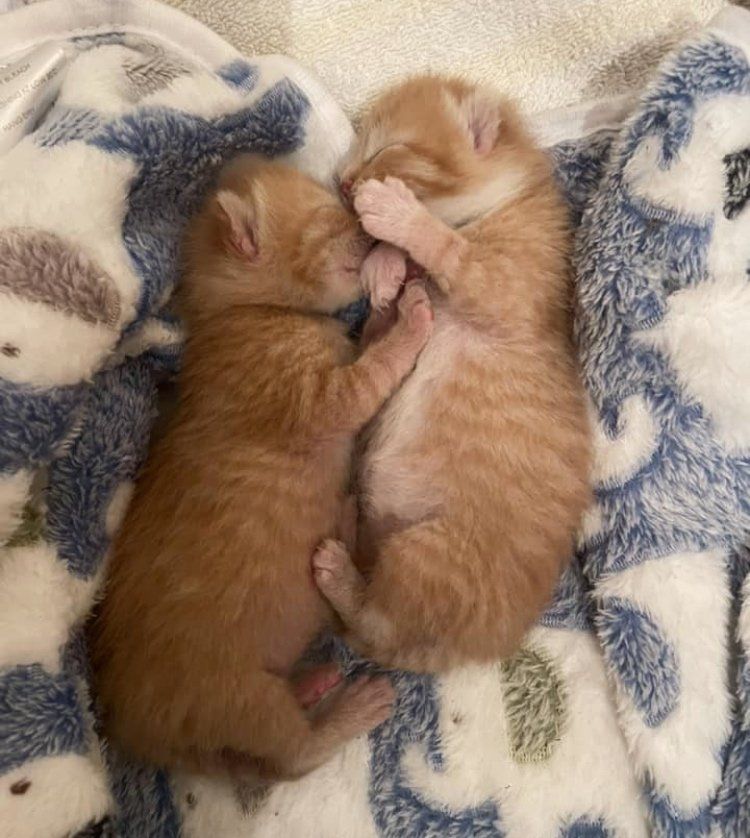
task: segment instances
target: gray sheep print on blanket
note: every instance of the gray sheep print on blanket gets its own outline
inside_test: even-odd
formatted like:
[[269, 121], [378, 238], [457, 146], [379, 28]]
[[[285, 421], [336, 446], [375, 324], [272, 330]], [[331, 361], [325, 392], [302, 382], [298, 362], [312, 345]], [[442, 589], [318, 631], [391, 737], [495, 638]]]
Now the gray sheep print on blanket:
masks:
[[[734, 9], [666, 61], [624, 125], [559, 141], [550, 151], [576, 223], [576, 328], [595, 436], [595, 502], [586, 516], [573, 566], [563, 576], [554, 602], [514, 657], [491, 666], [468, 667], [437, 679], [395, 673], [399, 699], [392, 719], [311, 775], [248, 801], [217, 780], [159, 772], [125, 763], [98, 743], [88, 693], [83, 623], [103, 579], [106, 555], [147, 448], [158, 382], [178, 368], [180, 331], [166, 304], [175, 282], [179, 234], [221, 161], [240, 149], [285, 156], [313, 171], [323, 148], [347, 144], [349, 128], [330, 119], [336, 108], [298, 66], [283, 59], [231, 60], [208, 70], [123, 34], [79, 41], [57, 103], [38, 129], [0, 159], [0, 536], [6, 541], [0, 557], [0, 836], [84, 835], [324, 838], [501, 838], [750, 835], [750, 553], [750, 205], [750, 15]], [[350, 675], [366, 667], [333, 639], [322, 642], [316, 654], [336, 657]]]

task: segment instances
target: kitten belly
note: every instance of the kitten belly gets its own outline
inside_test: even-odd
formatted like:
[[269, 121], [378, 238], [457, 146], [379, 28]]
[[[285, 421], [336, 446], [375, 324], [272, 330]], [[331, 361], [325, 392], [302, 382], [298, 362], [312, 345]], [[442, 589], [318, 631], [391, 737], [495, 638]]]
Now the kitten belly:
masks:
[[460, 359], [475, 338], [466, 326], [456, 321], [446, 311], [437, 311], [431, 339], [421, 354], [415, 369], [375, 420], [368, 433], [359, 469], [359, 493], [364, 525], [375, 539], [381, 538], [389, 531], [403, 527], [434, 514], [440, 506], [443, 498], [439, 468], [425, 441], [425, 432], [433, 406], [446, 382], [452, 378]]

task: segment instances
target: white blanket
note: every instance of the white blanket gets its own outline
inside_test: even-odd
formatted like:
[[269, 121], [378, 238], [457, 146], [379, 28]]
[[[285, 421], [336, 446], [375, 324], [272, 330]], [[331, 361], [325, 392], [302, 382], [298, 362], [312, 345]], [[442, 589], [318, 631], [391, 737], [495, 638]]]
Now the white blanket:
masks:
[[168, 0], [173, 5], [203, 21], [246, 54], [284, 53], [314, 68], [350, 117], [356, 117], [369, 98], [385, 86], [414, 73], [426, 70], [459, 73], [501, 88], [521, 101], [528, 112], [541, 111], [641, 89], [666, 51], [701, 27], [726, 4], [724, 0], [449, 0], [231, 0]]

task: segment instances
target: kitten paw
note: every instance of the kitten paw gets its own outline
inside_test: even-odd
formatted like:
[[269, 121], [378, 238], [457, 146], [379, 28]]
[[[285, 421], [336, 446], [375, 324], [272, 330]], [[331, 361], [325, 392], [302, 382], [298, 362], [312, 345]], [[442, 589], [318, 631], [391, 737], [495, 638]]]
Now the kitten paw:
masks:
[[335, 698], [336, 706], [332, 713], [340, 720], [345, 716], [353, 733], [368, 731], [383, 722], [390, 716], [396, 695], [390, 680], [384, 676], [373, 677], [361, 676], [346, 685]]
[[359, 609], [364, 588], [364, 581], [353, 563], [345, 545], [339, 541], [327, 539], [317, 549], [312, 557], [313, 574], [316, 585], [331, 605], [345, 620]]
[[369, 297], [372, 308], [378, 310], [386, 307], [390, 302], [396, 298], [407, 273], [406, 255], [401, 249], [382, 241], [368, 254], [362, 266], [360, 275], [363, 288], [365, 292]]
[[431, 302], [424, 283], [417, 280], [408, 282], [402, 295], [398, 302], [399, 317], [403, 319], [410, 334], [418, 337], [422, 347], [426, 343], [432, 332], [434, 317]]
[[314, 667], [300, 675], [293, 681], [293, 691], [296, 698], [303, 709], [309, 709], [319, 702], [343, 681], [343, 676], [335, 662]]
[[410, 229], [414, 219], [423, 209], [421, 204], [412, 191], [398, 178], [388, 177], [382, 182], [372, 179], [365, 181], [357, 190], [354, 200], [354, 207], [366, 232], [376, 238], [405, 249], [409, 239]]

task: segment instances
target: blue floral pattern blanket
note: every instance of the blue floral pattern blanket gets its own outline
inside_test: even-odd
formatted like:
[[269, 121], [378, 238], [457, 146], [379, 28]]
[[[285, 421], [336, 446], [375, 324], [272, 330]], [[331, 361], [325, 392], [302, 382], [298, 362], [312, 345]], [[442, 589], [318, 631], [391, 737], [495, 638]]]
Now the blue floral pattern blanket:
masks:
[[[78, 29], [67, 37], [68, 64], [56, 102], [36, 128], [0, 159], [0, 737], [0, 836], [185, 836], [311, 838], [502, 838], [750, 835], [750, 552], [750, 14], [734, 8], [668, 58], [620, 124], [586, 112], [539, 122], [576, 223], [576, 330], [595, 439], [595, 498], [554, 601], [515, 656], [490, 666], [467, 667], [437, 679], [394, 673], [399, 696], [392, 719], [311, 775], [249, 800], [218, 780], [159, 772], [125, 762], [102, 746], [95, 731], [82, 626], [106, 576], [106, 556], [147, 449], [159, 385], [177, 372], [181, 334], [169, 307], [181, 231], [222, 161], [240, 150], [282, 157], [327, 182], [352, 133], [346, 118], [310, 73], [282, 56], [245, 60], [200, 26], [162, 8], [150, 32], [127, 25]], [[316, 653], [336, 657], [349, 674], [366, 667], [335, 640], [326, 640]]]

